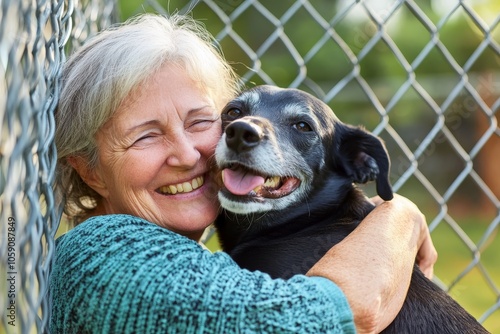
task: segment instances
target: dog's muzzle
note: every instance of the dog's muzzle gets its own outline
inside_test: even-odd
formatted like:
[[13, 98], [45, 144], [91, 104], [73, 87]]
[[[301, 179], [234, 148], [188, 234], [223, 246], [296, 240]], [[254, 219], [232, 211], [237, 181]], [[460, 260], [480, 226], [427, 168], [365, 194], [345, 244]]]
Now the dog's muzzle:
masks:
[[300, 185], [300, 181], [295, 177], [276, 175], [279, 171], [276, 165], [270, 166], [269, 162], [265, 163], [265, 156], [270, 154], [262, 151], [268, 145], [265, 130], [261, 121], [255, 118], [236, 120], [226, 126], [225, 131], [225, 144], [226, 153], [222, 156], [230, 156], [229, 160], [221, 161], [222, 176], [224, 184], [229, 196], [252, 198], [280, 198], [291, 193]]
[[245, 152], [257, 146], [262, 139], [264, 135], [262, 129], [258, 126], [250, 122], [238, 121], [234, 121], [233, 123], [229, 124], [226, 128], [225, 132], [226, 136], [225, 140], [228, 147], [237, 153]]

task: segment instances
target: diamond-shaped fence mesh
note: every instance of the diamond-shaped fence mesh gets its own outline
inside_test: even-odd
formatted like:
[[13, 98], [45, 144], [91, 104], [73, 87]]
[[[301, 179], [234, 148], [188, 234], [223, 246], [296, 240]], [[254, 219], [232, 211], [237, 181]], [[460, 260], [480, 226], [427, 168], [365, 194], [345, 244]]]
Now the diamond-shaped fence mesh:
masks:
[[[412, 199], [426, 215], [440, 257], [435, 269], [436, 281], [477, 318], [493, 333], [500, 333], [500, 208], [500, 131], [497, 114], [500, 106], [500, 5], [496, 1], [410, 0], [361, 1], [347, 0], [281, 1], [249, 0], [145, 1], [65, 0], [55, 1], [3, 0], [0, 4], [0, 70], [5, 77], [0, 83], [0, 102], [2, 117], [0, 156], [0, 258], [0, 304], [2, 311], [0, 333], [46, 332], [50, 312], [46, 292], [60, 210], [55, 206], [52, 188], [56, 155], [53, 144], [53, 110], [58, 98], [58, 75], [66, 54], [100, 29], [134, 14], [147, 11], [167, 14], [174, 11], [188, 13], [205, 24], [209, 31], [216, 36], [226, 57], [249, 86], [264, 83], [303, 89], [323, 99], [347, 123], [362, 124], [385, 140], [392, 162], [391, 180], [397, 192]], [[373, 195], [373, 190], [367, 185], [366, 191]]]

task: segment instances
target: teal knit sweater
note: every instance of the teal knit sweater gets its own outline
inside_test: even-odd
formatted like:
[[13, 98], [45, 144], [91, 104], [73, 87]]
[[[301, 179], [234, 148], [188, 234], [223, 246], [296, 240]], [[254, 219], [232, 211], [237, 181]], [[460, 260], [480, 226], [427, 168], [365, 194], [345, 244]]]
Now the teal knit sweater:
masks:
[[325, 278], [297, 276], [289, 280], [274, 280], [265, 274], [241, 269], [228, 255], [222, 252], [211, 253], [192, 240], [136, 217], [124, 215], [107, 215], [89, 219], [68, 232], [57, 240], [56, 255], [50, 282], [50, 290], [52, 301], [51, 333], [354, 333], [352, 314], [345, 297], [337, 286]]

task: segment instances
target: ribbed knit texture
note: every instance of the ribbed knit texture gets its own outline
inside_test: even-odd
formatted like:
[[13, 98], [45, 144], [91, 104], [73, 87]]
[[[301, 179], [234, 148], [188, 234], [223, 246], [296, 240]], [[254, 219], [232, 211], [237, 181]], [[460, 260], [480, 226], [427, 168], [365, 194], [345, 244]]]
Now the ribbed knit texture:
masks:
[[325, 278], [297, 276], [289, 280], [274, 280], [265, 274], [240, 269], [228, 255], [222, 252], [210, 253], [194, 241], [136, 217], [124, 215], [108, 215], [92, 218], [82, 223], [57, 240], [56, 258], [51, 277], [50, 290], [53, 303], [51, 325], [51, 333], [354, 333], [352, 315], [344, 295], [337, 286]]

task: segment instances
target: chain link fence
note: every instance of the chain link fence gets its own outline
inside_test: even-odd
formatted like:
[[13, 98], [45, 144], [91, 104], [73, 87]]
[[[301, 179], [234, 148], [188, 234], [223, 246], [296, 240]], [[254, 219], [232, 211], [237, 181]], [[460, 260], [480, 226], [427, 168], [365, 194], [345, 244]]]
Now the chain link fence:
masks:
[[1, 262], [0, 303], [2, 310], [1, 324], [9, 332], [46, 327], [48, 319], [45, 315], [40, 318], [38, 314], [48, 314], [49, 306], [44, 294], [47, 288], [47, 278], [53, 249], [55, 231], [58, 225], [53, 193], [51, 187], [56, 159], [56, 153], [52, 142], [54, 121], [52, 115], [57, 99], [58, 84], [57, 79], [63, 54], [62, 46], [68, 38], [70, 23], [64, 3], [50, 3], [26, 1], [2, 1], [0, 15], [0, 70], [4, 78], [0, 83], [0, 96], [2, 119], [0, 157], [1, 174], [0, 179]]
[[0, 109], [2, 118], [0, 154], [0, 281], [1, 333], [46, 332], [50, 313], [47, 295], [47, 283], [60, 216], [52, 191], [56, 154], [53, 143], [53, 111], [58, 98], [58, 76], [65, 56], [98, 30], [132, 15], [147, 11], [167, 14], [175, 10], [190, 14], [203, 22], [216, 37], [227, 58], [249, 86], [263, 83], [300, 88], [312, 93], [331, 105], [341, 119], [351, 124], [363, 124], [385, 140], [393, 162], [391, 176], [396, 191], [415, 201], [426, 215], [440, 256], [436, 269], [436, 281], [483, 323], [493, 333], [500, 333], [500, 239], [498, 235], [500, 220], [500, 132], [497, 113], [500, 108], [500, 6], [493, 1], [357, 1], [341, 0], [261, 1], [249, 0], [145, 1], [65, 0], [55, 1], [3, 0], [0, 4], [0, 71], [5, 78], [0, 83]]

